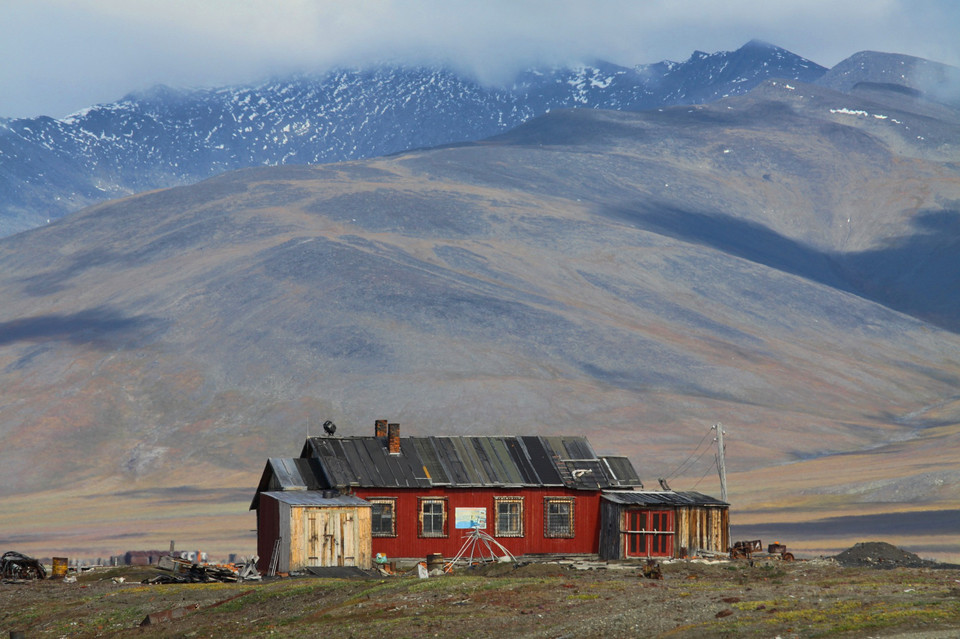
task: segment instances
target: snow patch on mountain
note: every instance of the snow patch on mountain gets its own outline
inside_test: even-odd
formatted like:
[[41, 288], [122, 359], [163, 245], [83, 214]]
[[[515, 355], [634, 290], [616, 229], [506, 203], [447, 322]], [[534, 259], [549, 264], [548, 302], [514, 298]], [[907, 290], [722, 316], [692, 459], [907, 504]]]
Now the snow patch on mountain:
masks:
[[58, 120], [47, 117], [0, 121], [0, 236], [23, 230], [104, 199], [152, 189], [192, 183], [229, 170], [254, 166], [325, 163], [381, 156], [409, 149], [481, 139], [504, 132], [538, 115], [565, 108], [644, 110], [679, 104], [696, 104], [746, 92], [770, 76], [812, 82], [827, 69], [770, 44], [751, 42], [735, 52], [695, 53], [685, 62], [665, 62], [629, 68], [602, 62], [571, 68], [533, 69], [519, 75], [510, 88], [487, 87], [444, 68], [387, 66], [336, 70], [321, 76], [293, 76], [252, 85], [190, 90], [160, 86], [129, 95], [115, 103], [92, 106]]

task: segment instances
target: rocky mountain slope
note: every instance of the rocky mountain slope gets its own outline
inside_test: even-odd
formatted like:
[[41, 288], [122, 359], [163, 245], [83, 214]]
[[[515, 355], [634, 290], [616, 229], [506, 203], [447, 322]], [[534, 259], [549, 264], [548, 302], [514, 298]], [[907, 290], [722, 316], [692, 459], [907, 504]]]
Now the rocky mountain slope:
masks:
[[[249, 543], [248, 498], [266, 457], [297, 454], [305, 435], [332, 418], [344, 434], [368, 432], [377, 417], [398, 421], [409, 434], [581, 433], [602, 453], [629, 454], [645, 482], [668, 476], [674, 488], [717, 491], [708, 457], [673, 476], [714, 422], [725, 424], [730, 494], [737, 523], [808, 522], [835, 515], [841, 519], [806, 542], [828, 548], [848, 518], [927, 508], [956, 513], [960, 427], [960, 309], [956, 292], [960, 207], [960, 115], [946, 106], [876, 84], [847, 93], [796, 81], [768, 80], [746, 95], [640, 113], [582, 109], [551, 112], [493, 139], [331, 165], [266, 167], [232, 172], [196, 184], [112, 201], [0, 242], [0, 484], [6, 506], [6, 540], [26, 550], [54, 542], [76, 549], [160, 545], [186, 535], [212, 550]], [[914, 517], [915, 528], [899, 531], [940, 549], [957, 544]]]
[[389, 67], [337, 71], [324, 75], [277, 79], [257, 85], [188, 91], [160, 87], [56, 120], [46, 117], [0, 121], [0, 236], [39, 226], [92, 203], [153, 189], [192, 183], [231, 169], [258, 166], [325, 163], [380, 156], [410, 149], [485, 138], [506, 131], [531, 118], [559, 108], [648, 109], [669, 105], [700, 103], [748, 91], [768, 77], [813, 81], [827, 70], [784, 49], [752, 41], [734, 52], [696, 53], [683, 63], [667, 62], [630, 68], [603, 63], [588, 67], [530, 70], [508, 87], [488, 87], [445, 69]]

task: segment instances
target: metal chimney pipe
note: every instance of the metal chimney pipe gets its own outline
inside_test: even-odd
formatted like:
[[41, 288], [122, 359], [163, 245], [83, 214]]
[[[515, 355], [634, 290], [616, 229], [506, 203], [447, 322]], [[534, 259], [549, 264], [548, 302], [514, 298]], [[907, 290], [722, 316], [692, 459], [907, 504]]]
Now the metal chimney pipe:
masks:
[[388, 426], [388, 452], [391, 454], [400, 454], [400, 427], [399, 423], [390, 423]]

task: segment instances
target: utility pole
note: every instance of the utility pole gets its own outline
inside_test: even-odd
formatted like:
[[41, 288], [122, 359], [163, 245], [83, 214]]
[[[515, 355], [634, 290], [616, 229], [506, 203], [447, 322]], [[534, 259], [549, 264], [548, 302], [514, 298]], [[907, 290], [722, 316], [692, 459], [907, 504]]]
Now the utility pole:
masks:
[[723, 432], [722, 424], [718, 423], [711, 427], [717, 431], [717, 437], [716, 439], [718, 447], [717, 458], [717, 464], [720, 481], [721, 491], [721, 501], [727, 502], [726, 476], [725, 472], [724, 453], [725, 449], [723, 439]]

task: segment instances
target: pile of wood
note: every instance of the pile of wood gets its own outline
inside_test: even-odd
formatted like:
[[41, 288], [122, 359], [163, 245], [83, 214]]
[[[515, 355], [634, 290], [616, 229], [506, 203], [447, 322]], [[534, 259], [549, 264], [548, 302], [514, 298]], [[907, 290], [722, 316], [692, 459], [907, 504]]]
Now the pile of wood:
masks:
[[256, 567], [257, 558], [252, 558], [244, 564], [224, 564], [220, 565], [202, 564], [194, 564], [174, 559], [169, 562], [161, 561], [158, 566], [170, 571], [169, 574], [161, 574], [149, 579], [145, 579], [140, 583], [149, 584], [194, 583], [221, 582], [228, 583], [247, 581], [260, 580], [261, 577]]

